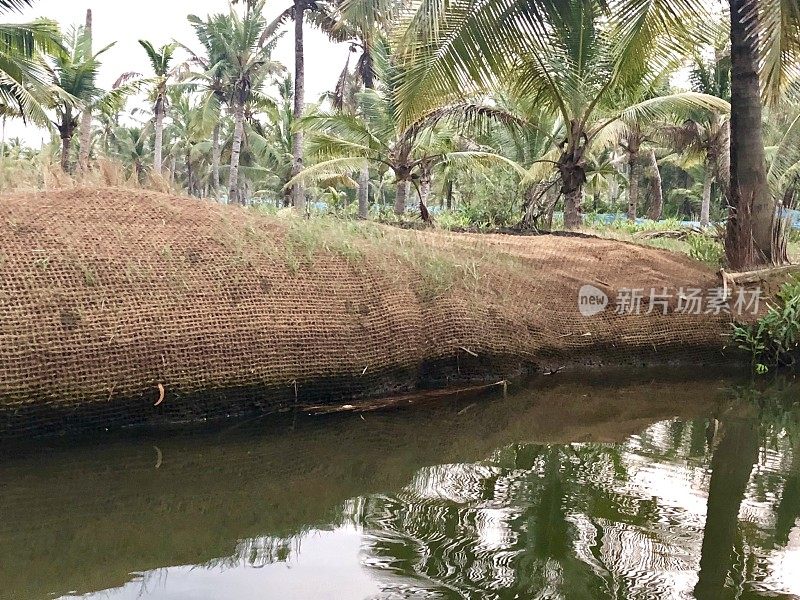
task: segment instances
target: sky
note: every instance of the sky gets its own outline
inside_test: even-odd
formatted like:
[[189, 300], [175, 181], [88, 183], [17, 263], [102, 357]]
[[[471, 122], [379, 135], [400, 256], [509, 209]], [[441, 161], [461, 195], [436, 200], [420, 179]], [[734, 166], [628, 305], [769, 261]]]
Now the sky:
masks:
[[[6, 14], [0, 17], [4, 22], [24, 22], [40, 17], [47, 17], [58, 21], [65, 31], [71, 25], [84, 23], [86, 8], [93, 10], [93, 30], [95, 50], [114, 42], [114, 47], [104, 54], [99, 82], [102, 87], [108, 89], [122, 72], [149, 72], [148, 61], [137, 40], [146, 38], [158, 47], [175, 39], [192, 48], [199, 48], [186, 17], [190, 13], [204, 18], [208, 13], [227, 12], [229, 0], [136, 0], [132, 2], [122, 2], [115, 0], [36, 0], [33, 6], [18, 14]], [[306, 61], [306, 101], [315, 101], [323, 93], [333, 88], [346, 60], [348, 49], [346, 45], [332, 44], [319, 32], [306, 27], [305, 33]], [[40, 145], [42, 138], [50, 139], [47, 132], [15, 121], [8, 124], [7, 137], [21, 136], [28, 144]], [[289, 26], [281, 40], [274, 57], [285, 64], [289, 72], [293, 72], [293, 37]], [[276, 16], [290, 4], [290, 0], [267, 0], [266, 15], [269, 20]]]

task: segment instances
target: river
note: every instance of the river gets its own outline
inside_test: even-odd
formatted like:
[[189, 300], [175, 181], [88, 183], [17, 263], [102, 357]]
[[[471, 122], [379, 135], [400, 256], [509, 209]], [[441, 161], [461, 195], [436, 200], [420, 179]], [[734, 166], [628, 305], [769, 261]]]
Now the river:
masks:
[[662, 372], [617, 378], [556, 374], [503, 394], [499, 389], [477, 396], [462, 396], [392, 411], [316, 416], [285, 414], [204, 431], [116, 434], [0, 448], [0, 598], [175, 599], [200, 599], [637, 598], [800, 598], [800, 404], [800, 386], [787, 378], [756, 384], [730, 377]]

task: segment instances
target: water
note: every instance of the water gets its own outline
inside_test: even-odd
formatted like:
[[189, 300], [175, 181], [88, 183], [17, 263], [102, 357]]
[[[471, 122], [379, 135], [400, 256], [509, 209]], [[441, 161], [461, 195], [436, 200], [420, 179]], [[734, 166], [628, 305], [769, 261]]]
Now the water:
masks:
[[0, 448], [0, 598], [204, 599], [519, 598], [800, 598], [800, 404], [800, 387], [784, 379], [761, 391], [727, 378], [666, 384], [661, 381], [570, 382], [558, 375], [518, 393], [449, 399], [400, 411], [309, 418], [294, 414], [198, 434], [121, 437], [24, 449]]

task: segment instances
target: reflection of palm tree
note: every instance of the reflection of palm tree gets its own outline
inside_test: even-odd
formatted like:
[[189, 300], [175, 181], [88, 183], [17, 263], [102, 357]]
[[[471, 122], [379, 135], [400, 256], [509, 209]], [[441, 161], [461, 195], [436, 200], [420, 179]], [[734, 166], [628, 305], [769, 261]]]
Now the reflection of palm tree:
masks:
[[796, 392], [791, 389], [778, 391], [774, 400], [766, 402], [761, 412], [762, 425], [765, 430], [765, 446], [779, 448], [782, 441], [785, 449], [781, 454], [791, 454], [791, 463], [786, 466], [786, 476], [781, 492], [773, 491], [776, 496], [779, 492], [781, 499], [775, 510], [774, 546], [785, 546], [789, 540], [789, 534], [800, 516], [800, 410], [786, 410], [787, 400], [794, 402]]
[[[543, 586], [552, 587], [562, 587], [567, 597], [591, 597], [590, 589], [597, 585], [596, 577], [588, 565], [577, 557], [572, 550], [573, 534], [571, 525], [568, 519], [568, 512], [575, 506], [569, 506], [571, 488], [580, 480], [578, 470], [566, 451], [569, 447], [550, 446], [542, 448], [543, 471], [537, 483], [541, 486], [536, 503], [530, 505], [519, 518], [524, 524], [525, 535], [521, 536], [526, 546], [516, 561], [518, 574], [529, 573], [527, 578], [520, 577], [518, 588], [532, 593]], [[559, 578], [553, 582], [553, 564], [560, 565]]]
[[470, 465], [446, 465], [422, 471], [404, 493], [396, 497], [373, 498], [360, 517], [360, 524], [370, 533], [371, 553], [377, 562], [387, 565], [397, 574], [428, 579], [445, 588], [482, 597], [527, 597], [544, 589], [552, 590], [571, 598], [602, 597], [610, 585], [595, 570], [593, 565], [575, 552], [578, 532], [575, 515], [591, 514], [596, 505], [602, 512], [623, 513], [622, 496], [610, 494], [605, 488], [609, 480], [626, 477], [617, 448], [594, 445], [558, 446], [518, 444], [499, 451], [492, 461]]
[[748, 481], [758, 454], [758, 422], [754, 419], [731, 418], [721, 421], [721, 439], [714, 452], [711, 465], [712, 472], [708, 496], [708, 504], [700, 564], [699, 581], [694, 589], [698, 600], [726, 598], [725, 582], [732, 565], [732, 553], [738, 537], [738, 515]]
[[780, 502], [776, 510], [776, 518], [774, 539], [777, 546], [784, 546], [788, 543], [790, 530], [794, 527], [797, 520], [800, 516], [800, 446], [796, 446], [793, 451], [793, 466], [792, 471], [786, 480]]

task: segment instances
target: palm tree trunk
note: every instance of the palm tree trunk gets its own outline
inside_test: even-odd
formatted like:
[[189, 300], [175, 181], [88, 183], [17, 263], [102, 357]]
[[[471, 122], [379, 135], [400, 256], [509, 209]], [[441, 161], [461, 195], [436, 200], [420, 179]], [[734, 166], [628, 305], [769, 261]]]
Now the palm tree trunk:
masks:
[[79, 168], [82, 174], [88, 172], [91, 142], [91, 130], [92, 114], [91, 107], [87, 106], [84, 110], [81, 118], [79, 142], [80, 147], [79, 160]]
[[453, 209], [453, 204], [454, 183], [451, 178], [447, 183], [446, 192], [446, 208], [448, 211]]
[[776, 207], [770, 195], [766, 177], [766, 165], [762, 129], [762, 107], [760, 95], [756, 42], [750, 31], [750, 2], [746, 0], [730, 0], [732, 73], [731, 80], [730, 160], [731, 174], [729, 197], [730, 210], [725, 242], [727, 259], [733, 269], [773, 263], [772, 246]]
[[628, 201], [627, 219], [632, 222], [636, 221], [638, 211], [640, 170], [638, 163], [638, 151], [631, 151], [629, 155], [630, 174], [629, 178]]
[[[82, 173], [88, 172], [91, 141], [91, 133], [92, 111], [91, 106], [87, 104], [84, 109], [81, 118], [79, 140], [79, 168]], [[92, 12], [89, 8], [86, 13], [85, 33], [89, 41], [85, 55], [86, 59], [92, 59]]]
[[218, 121], [214, 128], [212, 136], [212, 179], [214, 191], [217, 195], [220, 188], [220, 160], [221, 156], [220, 137], [220, 125]]
[[187, 191], [189, 195], [192, 195], [194, 183], [194, 174], [192, 166], [191, 155], [191, 150], [187, 149], [185, 157], [187, 173]]
[[394, 207], [394, 211], [396, 215], [403, 215], [406, 209], [407, 199], [409, 188], [409, 181], [405, 180], [401, 180], [397, 182], [395, 202]]
[[617, 204], [619, 196], [619, 184], [616, 178], [612, 178], [609, 185], [609, 196], [611, 208], [611, 212], [616, 213], [617, 211]]
[[242, 101], [237, 100], [235, 105], [234, 114], [234, 118], [235, 122], [231, 153], [231, 158], [229, 178], [229, 204], [239, 204], [241, 201], [239, 190], [239, 164], [241, 148], [244, 132], [244, 105]]
[[61, 129], [61, 153], [60, 162], [62, 170], [66, 173], [70, 173], [70, 156], [72, 133], [70, 125], [64, 125]]
[[652, 220], [658, 220], [662, 217], [663, 209], [663, 201], [662, 180], [657, 160], [655, 154], [655, 150], [651, 149], [649, 153], [649, 157], [650, 167], [652, 171], [651, 186], [651, 202], [647, 217]]
[[546, 192], [547, 183], [541, 181], [536, 184], [528, 184], [523, 191], [522, 218], [519, 224], [519, 228], [525, 230], [536, 229], [538, 224], [537, 221], [540, 215], [541, 198]]
[[722, 437], [712, 457], [705, 526], [701, 552], [699, 576], [694, 592], [698, 600], [714, 600], [725, 597], [725, 585], [732, 563], [732, 556], [739, 526], [738, 517], [741, 505], [754, 464], [757, 462], [759, 445], [758, 426], [756, 419], [734, 418], [722, 420]]
[[154, 161], [154, 174], [160, 176], [162, 173], [162, 167], [163, 161], [162, 157], [163, 149], [163, 131], [165, 112], [160, 100], [156, 106], [155, 125]]
[[358, 194], [358, 219], [366, 219], [368, 216], [369, 188], [369, 168], [367, 164], [360, 170]]
[[66, 173], [70, 173], [70, 159], [71, 139], [66, 137], [61, 139], [62, 148], [61, 149], [61, 166], [62, 170]]
[[171, 157], [170, 164], [170, 175], [169, 177], [170, 183], [173, 183], [175, 179], [176, 163], [176, 155], [173, 153]]
[[0, 184], [5, 185], [5, 167], [6, 145], [6, 117], [4, 114], [2, 117], [2, 132], [0, 140]]
[[[304, 4], [302, 0], [295, 0], [294, 5], [295, 35], [295, 80], [293, 118], [295, 122], [302, 117], [304, 106], [304, 42], [303, 38]], [[302, 131], [293, 132], [292, 147], [293, 158], [292, 177], [298, 175], [303, 169], [303, 135]], [[294, 184], [292, 191], [293, 205], [298, 212], [305, 213], [305, 192], [303, 184], [299, 182]]]
[[710, 220], [710, 207], [712, 186], [713, 176], [710, 162], [706, 160], [703, 186], [700, 222], [701, 227], [708, 227]]
[[419, 203], [420, 215], [423, 221], [428, 223], [432, 222], [427, 206], [430, 195], [431, 187], [430, 173], [421, 178], [419, 186]]
[[420, 202], [426, 206], [427, 206], [430, 195], [431, 187], [431, 180], [427, 177], [420, 180], [420, 187], [419, 191], [420, 197]]
[[583, 185], [564, 193], [564, 226], [566, 230], [576, 229], [582, 225], [582, 219], [580, 211], [580, 207], [582, 203], [583, 193]]
[[557, 167], [561, 182], [561, 191], [564, 195], [564, 227], [568, 230], [577, 228], [582, 225], [582, 216], [581, 207], [583, 200], [583, 186], [586, 181], [586, 163], [583, 157], [586, 148], [579, 142], [586, 136], [582, 133], [580, 123], [573, 119], [570, 126], [572, 133], [572, 140], [558, 161]]
[[[359, 192], [358, 219], [368, 219], [370, 189], [369, 188], [370, 175], [369, 164], [367, 163], [362, 168], [359, 179]], [[371, 91], [374, 87], [374, 83], [371, 68], [368, 68], [364, 78], [364, 88]], [[371, 57], [369, 54], [369, 44], [364, 43], [364, 48], [368, 58], [371, 62]]]

